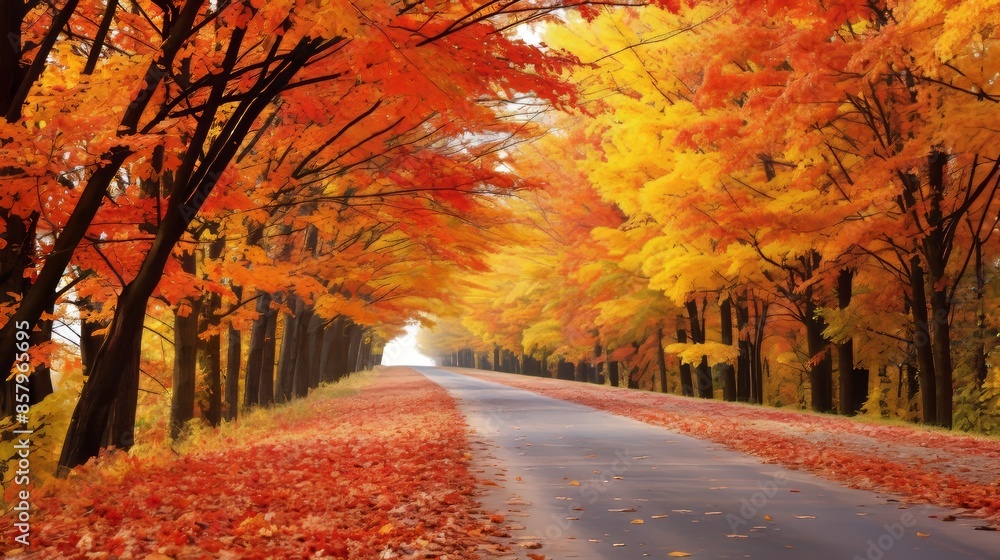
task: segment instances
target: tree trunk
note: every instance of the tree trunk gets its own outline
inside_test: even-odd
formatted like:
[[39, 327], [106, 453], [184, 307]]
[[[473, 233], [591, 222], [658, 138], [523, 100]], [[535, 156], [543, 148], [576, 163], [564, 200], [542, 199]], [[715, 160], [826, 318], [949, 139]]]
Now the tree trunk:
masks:
[[225, 386], [225, 401], [224, 416], [226, 420], [231, 421], [237, 419], [239, 406], [239, 382], [241, 366], [242, 340], [242, 333], [230, 325], [228, 331]]
[[305, 398], [308, 394], [312, 374], [309, 370], [312, 363], [312, 358], [310, 352], [312, 344], [309, 333], [309, 327], [313, 317], [312, 308], [303, 304], [296, 322], [297, 334], [291, 342], [296, 345], [296, 355], [293, 372], [293, 395], [298, 398]]
[[[338, 329], [337, 341], [334, 347], [335, 352], [333, 357], [336, 370], [335, 380], [339, 380], [346, 376], [350, 373], [349, 368], [349, 350], [352, 330], [354, 325], [352, 320], [346, 318]], [[450, 361], [451, 366], [455, 364], [455, 361]]]
[[[222, 343], [220, 333], [212, 334], [207, 340], [198, 339], [201, 346], [199, 357], [206, 377], [207, 395], [207, 405], [204, 412], [206, 420], [214, 427], [220, 424], [222, 417], [222, 376], [221, 349]], [[207, 306], [208, 312], [202, 313], [206, 319], [204, 327], [213, 329], [217, 320], [218, 313], [221, 307], [221, 295], [214, 292], [208, 297]]]
[[[193, 298], [188, 298], [179, 304], [179, 309], [175, 311], [174, 328], [174, 348], [173, 385], [171, 393], [170, 424], [170, 438], [178, 438], [185, 424], [194, 417], [197, 358], [199, 343], [199, 330], [200, 300]], [[197, 259], [194, 252], [185, 253], [179, 258], [182, 270], [192, 276], [197, 273]], [[190, 307], [184, 310], [185, 303]]]
[[22, 45], [21, 30], [26, 11], [24, 0], [6, 0], [0, 4], [0, 36], [4, 40], [0, 45], [0, 115], [5, 115], [10, 111], [10, 106], [25, 75], [27, 67], [22, 61]]
[[805, 323], [810, 364], [809, 373], [811, 388], [811, 410], [818, 412], [830, 412], [832, 408], [832, 365], [829, 351], [828, 342], [822, 334], [827, 324], [822, 318], [816, 315], [817, 308], [812, 296], [812, 288], [808, 287], [805, 292]]
[[[93, 366], [96, 355], [105, 338], [105, 334], [97, 332], [108, 328], [108, 323], [95, 320], [89, 315], [81, 319], [80, 352], [83, 371], [84, 376], [88, 376], [90, 371]], [[81, 314], [97, 313], [96, 306], [89, 297], [81, 298], [80, 307]]]
[[[96, 456], [105, 441], [115, 442], [120, 447], [128, 450], [134, 442], [135, 409], [138, 393], [142, 335], [147, 303], [161, 277], [170, 253], [186, 226], [179, 216], [168, 211], [167, 216], [135, 279], [126, 286], [119, 298], [114, 317], [108, 331], [107, 338], [96, 356], [94, 366], [82, 392], [70, 422], [60, 458], [58, 474], [63, 477], [73, 468]], [[112, 407], [115, 411], [115, 422], [109, 423]]]
[[320, 358], [320, 375], [323, 382], [328, 383], [332, 383], [337, 379], [335, 359], [336, 351], [336, 346], [339, 341], [339, 335], [343, 327], [343, 316], [339, 316], [326, 326], [323, 332], [321, 353]]
[[[32, 405], [37, 404], [53, 392], [50, 367], [45, 363], [37, 365], [29, 376], [29, 401]], [[37, 327], [30, 335], [30, 344], [32, 348], [36, 348], [40, 345], [52, 341], [53, 318], [40, 320]], [[49, 315], [54, 312], [54, 306], [48, 310]]]
[[989, 370], [987, 358], [987, 320], [985, 298], [986, 273], [983, 255], [983, 241], [977, 237], [973, 242], [973, 248], [975, 257], [974, 270], [976, 281], [976, 328], [974, 337], [975, 341], [973, 350], [974, 354], [973, 364], [977, 383], [980, 388], [985, 388]]
[[[222, 390], [221, 335], [217, 332], [204, 340], [199, 337], [199, 357], [206, 380], [206, 395], [207, 403], [203, 409], [204, 417], [212, 427], [218, 426], [222, 418]], [[222, 299], [220, 294], [213, 291], [202, 298], [202, 320], [198, 333], [215, 330], [218, 325], [221, 312]], [[225, 246], [225, 237], [218, 237], [211, 244], [208, 251], [207, 258], [214, 261], [219, 259]]]
[[[25, 271], [32, 266], [35, 253], [36, 226], [39, 215], [36, 211], [28, 220], [11, 214], [6, 209], [0, 209], [0, 219], [7, 229], [0, 229], [3, 233], [3, 239], [6, 243], [0, 250], [0, 305], [9, 306], [17, 305], [18, 296], [27, 293], [30, 287], [30, 282], [25, 276]], [[0, 417], [13, 415], [16, 401], [15, 384], [8, 382], [6, 374], [0, 377]], [[36, 345], [37, 331], [31, 331], [32, 346]], [[15, 321], [13, 317], [8, 320], [7, 327], [12, 328]], [[0, 51], [4, 50], [1, 37], [0, 39]], [[0, 177], [7, 173], [0, 169]], [[44, 328], [39, 321], [39, 330]], [[11, 366], [14, 363], [12, 354]], [[53, 308], [50, 302], [49, 309]]]
[[657, 369], [660, 392], [666, 393], [668, 392], [666, 364], [665, 360], [663, 344], [663, 332], [662, 325], [657, 324], [656, 335], [657, 341]]
[[953, 370], [950, 343], [950, 327], [949, 320], [951, 307], [945, 289], [933, 291], [931, 299], [931, 304], [934, 319], [932, 336], [933, 346], [933, 357], [935, 372], [935, 386], [937, 398], [936, 409], [937, 424], [948, 429], [952, 428], [953, 406]]
[[[721, 326], [721, 343], [732, 346], [734, 341], [733, 331], [732, 310], [732, 301], [730, 297], [726, 297], [722, 302], [720, 306]], [[723, 400], [728, 401], [737, 401], [736, 369], [732, 365], [727, 363], [721, 365], [721, 374], [723, 385]]]
[[936, 377], [934, 359], [934, 354], [931, 347], [931, 335], [929, 330], [928, 309], [925, 287], [925, 275], [918, 256], [912, 256], [910, 263], [911, 312], [913, 319], [913, 344], [917, 362], [923, 422], [929, 424], [937, 424], [937, 414]]
[[[854, 350], [853, 339], [849, 339], [841, 343], [837, 343], [839, 386], [839, 411], [841, 415], [852, 416], [865, 404], [863, 400], [859, 403], [855, 401], [856, 391], [855, 386], [856, 382], [854, 374]], [[853, 270], [845, 268], [839, 271], [837, 289], [839, 309], [844, 310], [851, 304], [853, 284]]]
[[263, 343], [263, 351], [260, 366], [260, 378], [259, 403], [265, 406], [270, 406], [274, 404], [275, 368], [276, 364], [277, 324], [279, 314], [278, 309], [268, 308]]
[[275, 400], [279, 403], [290, 401], [293, 396], [296, 366], [296, 362], [299, 356], [300, 320], [303, 316], [305, 311], [304, 303], [296, 294], [290, 294], [288, 304], [292, 314], [284, 313], [284, 324], [277, 369], [277, 378], [275, 382]]
[[745, 295], [737, 299], [735, 308], [737, 324], [739, 354], [737, 360], [736, 374], [737, 400], [743, 402], [751, 402], [751, 344], [748, 331], [749, 323], [749, 307]]
[[944, 212], [942, 204], [946, 187], [944, 174], [948, 159], [946, 154], [935, 150], [928, 157], [928, 182], [931, 193], [927, 221], [928, 230], [923, 240], [923, 248], [928, 268], [931, 291], [930, 303], [932, 312], [933, 326], [929, 329], [932, 339], [933, 364], [935, 369], [936, 411], [937, 424], [950, 429], [952, 427], [953, 373], [950, 339], [950, 328], [951, 306], [946, 279], [946, 271], [951, 245], [946, 239], [944, 229]]
[[258, 314], [252, 325], [246, 369], [244, 396], [244, 407], [247, 408], [260, 404], [261, 371], [264, 351], [264, 341], [271, 299], [270, 294], [260, 293], [257, 301], [256, 310]]
[[765, 370], [762, 352], [765, 329], [769, 308], [768, 304], [757, 298], [755, 304], [756, 311], [754, 337], [750, 345], [751, 379], [752, 390], [750, 403], [763, 404]]
[[[704, 344], [706, 341], [704, 320], [699, 315], [697, 300], [693, 299], [685, 303], [688, 312], [689, 326], [691, 334], [692, 343], [700, 344]], [[699, 398], [706, 398], [710, 399], [714, 397], [714, 391], [712, 377], [708, 365], [707, 357], [702, 356], [696, 371], [697, 385], [697, 391]]]
[[[682, 393], [685, 396], [694, 396], [693, 380], [691, 368], [690, 364], [682, 362], [679, 367], [679, 374]], [[685, 321], [682, 316], [678, 316], [678, 327], [676, 335], [678, 343], [683, 344], [687, 343], [687, 332], [684, 327]]]
[[[358, 356], [360, 352], [362, 341], [363, 328], [356, 323], [352, 323], [350, 331], [350, 336], [347, 357], [348, 373], [353, 373], [357, 372]], [[464, 357], [464, 352], [460, 352], [460, 367], [464, 367], [461, 361]]]
[[611, 361], [608, 365], [608, 374], [610, 385], [614, 387], [620, 387], [620, 380], [619, 363], [616, 361]]
[[309, 323], [308, 334], [310, 362], [309, 369], [309, 388], [313, 389], [318, 387], [322, 381], [322, 358], [323, 346], [325, 339], [326, 321], [313, 312], [312, 318]]

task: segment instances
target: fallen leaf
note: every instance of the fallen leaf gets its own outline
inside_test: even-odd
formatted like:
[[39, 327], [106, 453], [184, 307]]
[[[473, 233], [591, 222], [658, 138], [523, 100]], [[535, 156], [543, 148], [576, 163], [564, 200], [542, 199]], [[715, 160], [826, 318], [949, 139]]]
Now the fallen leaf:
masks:
[[629, 522], [632, 524], [644, 524], [644, 520], [642, 519], [635, 519]]
[[930, 536], [929, 534], [920, 532], [921, 531], [917, 531], [916, 534], [919, 537], [925, 538]]
[[692, 556], [692, 554], [685, 552], [677, 551], [673, 551], [668, 554], [669, 557], [688, 557]]
[[580, 482], [575, 480], [574, 480], [569, 483], [569, 484], [573, 486], [580, 486]]
[[814, 519], [817, 517], [810, 515], [796, 515], [795, 518], [800, 519]]
[[633, 512], [637, 511], [633, 508], [622, 508], [620, 509], [610, 509], [607, 511], [612, 512]]

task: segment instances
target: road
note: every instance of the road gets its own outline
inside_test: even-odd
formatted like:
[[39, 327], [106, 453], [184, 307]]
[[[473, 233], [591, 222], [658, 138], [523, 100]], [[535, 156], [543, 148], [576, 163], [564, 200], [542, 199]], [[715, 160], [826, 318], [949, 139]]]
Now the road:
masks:
[[[418, 371], [448, 390], [458, 400], [479, 444], [479, 462], [493, 471], [502, 486], [485, 497], [484, 506], [504, 513], [516, 529], [508, 540], [521, 555], [544, 554], [547, 560], [570, 558], [607, 559], [667, 558], [672, 553], [688, 553], [694, 558], [786, 560], [921, 560], [1000, 560], [1000, 532], [973, 530], [976, 520], [940, 521], [951, 511], [926, 505], [905, 505], [888, 496], [848, 488], [801, 472], [785, 469], [701, 440], [569, 402], [435, 368], [417, 367]], [[536, 541], [543, 546], [537, 550], [522, 549], [519, 544]]]

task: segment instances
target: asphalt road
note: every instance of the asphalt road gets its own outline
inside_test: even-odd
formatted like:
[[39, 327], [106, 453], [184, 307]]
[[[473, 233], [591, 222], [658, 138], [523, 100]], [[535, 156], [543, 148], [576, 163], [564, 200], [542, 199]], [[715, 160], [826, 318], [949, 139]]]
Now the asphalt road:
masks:
[[[924, 505], [905, 505], [891, 496], [856, 490], [803, 473], [768, 464], [714, 444], [598, 410], [436, 368], [418, 367], [419, 371], [448, 390], [458, 401], [475, 433], [481, 462], [502, 486], [484, 498], [484, 506], [500, 511], [514, 527], [509, 541], [522, 558], [529, 553], [544, 554], [547, 560], [568, 558], [611, 559], [669, 558], [671, 553], [689, 553], [691, 558], [787, 560], [822, 560], [1000, 560], [1000, 533], [972, 529], [983, 522], [964, 518], [948, 523], [939, 519], [953, 511]], [[533, 541], [543, 546], [535, 551], [519, 546]]]

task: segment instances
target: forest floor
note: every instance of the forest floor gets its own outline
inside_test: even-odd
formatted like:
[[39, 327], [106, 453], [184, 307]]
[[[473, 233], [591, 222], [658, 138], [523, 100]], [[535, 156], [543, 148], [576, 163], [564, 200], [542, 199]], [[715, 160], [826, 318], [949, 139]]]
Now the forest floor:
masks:
[[766, 462], [806, 471], [860, 489], [891, 493], [913, 503], [928, 503], [956, 510], [955, 516], [985, 518], [996, 528], [1000, 522], [1000, 440], [911, 426], [881, 424], [843, 417], [692, 398], [567, 381], [455, 368], [445, 369], [588, 406], [721, 444], [729, 448], [755, 456]]
[[467, 425], [446, 391], [410, 369], [387, 376], [376, 370], [318, 390], [307, 399], [273, 409], [256, 411], [236, 423], [195, 436], [178, 452], [161, 446], [158, 453], [112, 453], [74, 471], [68, 480], [53, 480], [32, 492], [31, 547], [15, 548], [11, 516], [0, 516], [0, 556], [22, 558], [145, 558], [152, 560], [210, 558], [469, 558], [497, 532], [503, 520], [479, 511], [473, 494], [480, 482], [469, 469]]

